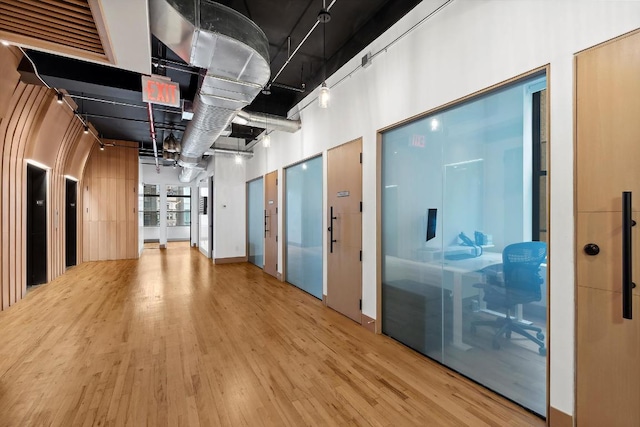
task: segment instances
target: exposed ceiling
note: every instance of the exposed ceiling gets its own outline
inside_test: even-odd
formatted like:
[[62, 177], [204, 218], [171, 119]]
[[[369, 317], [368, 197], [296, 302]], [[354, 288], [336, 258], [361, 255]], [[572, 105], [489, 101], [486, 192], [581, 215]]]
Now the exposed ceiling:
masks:
[[[271, 94], [259, 94], [247, 110], [272, 114], [285, 117], [291, 108], [320, 85], [325, 76], [329, 76], [357, 54], [421, 1], [414, 0], [326, 0], [324, 5], [330, 9], [332, 19], [326, 24], [320, 24], [309, 34], [316, 23], [318, 14], [323, 7], [323, 0], [221, 0], [221, 4], [230, 7], [251, 19], [264, 31], [268, 39], [271, 71]], [[117, 58], [124, 58], [133, 63], [132, 55], [126, 51], [126, 40], [122, 40], [132, 23], [123, 28], [120, 18], [131, 20], [131, 7], [136, 3], [138, 25], [148, 32], [148, 18], [141, 19], [140, 9], [146, 2], [117, 0], [47, 0], [42, 2], [33, 0], [0, 0], [0, 22], [4, 21], [9, 11], [20, 16], [38, 14], [34, 5], [42, 3], [48, 8], [59, 8], [70, 11], [72, 7], [84, 8], [84, 13], [77, 18], [86, 18], [88, 1], [95, 16], [97, 11], [107, 19], [104, 27], [109, 29], [107, 48], [115, 44], [112, 62], [113, 66], [78, 60], [82, 55], [71, 55], [64, 49], [54, 49], [16, 40], [18, 29], [10, 26], [0, 27], [0, 37], [31, 48], [28, 52], [42, 78], [51, 86], [66, 90], [78, 105], [77, 113], [89, 120], [104, 138], [140, 141], [142, 155], [152, 155], [152, 144], [146, 103], [142, 103], [140, 74], [146, 62], [131, 65], [118, 63]], [[182, 99], [192, 100], [197, 91], [202, 71], [187, 65], [153, 36], [147, 36], [148, 50], [140, 54], [151, 56], [144, 61], [150, 61], [153, 73], [165, 75], [180, 84]], [[181, 109], [153, 105], [153, 117], [159, 144], [172, 130], [179, 140], [187, 122], [182, 120]], [[240, 138], [248, 146], [264, 129], [234, 125], [231, 137]], [[33, 81], [31, 64], [25, 59], [20, 67], [25, 79]], [[98, 24], [90, 38], [97, 40], [101, 20], [96, 20]], [[61, 28], [48, 28], [39, 31], [58, 34]], [[238, 139], [226, 140], [234, 149]], [[215, 146], [225, 146], [222, 138]], [[308, 38], [298, 47], [308, 33]], [[42, 22], [50, 22], [43, 16]]]

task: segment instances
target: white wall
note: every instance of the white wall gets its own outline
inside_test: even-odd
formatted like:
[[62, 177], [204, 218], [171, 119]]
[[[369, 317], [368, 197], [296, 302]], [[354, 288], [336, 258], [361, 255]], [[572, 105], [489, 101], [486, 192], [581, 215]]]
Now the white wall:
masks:
[[[303, 128], [295, 134], [273, 132], [271, 149], [256, 146], [254, 158], [247, 163], [246, 181], [358, 137], [363, 137], [363, 230], [376, 230], [376, 134], [377, 130], [550, 63], [549, 87], [550, 103], [550, 207], [551, 342], [550, 347], [551, 383], [550, 400], [553, 407], [572, 415], [574, 403], [574, 290], [573, 149], [573, 59], [576, 52], [640, 27], [640, 2], [620, 1], [455, 0], [408, 35], [384, 50], [389, 43], [445, 1], [425, 0], [363, 52], [381, 52], [367, 69], [360, 69], [336, 85], [339, 80], [357, 68], [361, 54], [327, 80], [331, 90], [331, 107], [326, 110], [318, 109], [314, 94], [299, 105]], [[376, 260], [373, 254], [377, 245], [376, 234], [371, 231], [363, 234], [363, 314], [376, 317]]]
[[240, 164], [236, 164], [233, 156], [221, 154], [214, 156], [215, 166], [213, 204], [214, 225], [213, 248], [213, 259], [242, 257], [246, 256], [246, 184], [245, 180], [246, 170], [246, 158]]

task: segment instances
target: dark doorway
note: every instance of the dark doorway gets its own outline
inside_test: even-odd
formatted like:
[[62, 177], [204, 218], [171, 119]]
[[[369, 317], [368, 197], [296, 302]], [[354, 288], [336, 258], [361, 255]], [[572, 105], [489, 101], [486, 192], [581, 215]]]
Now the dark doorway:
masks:
[[47, 182], [46, 171], [31, 165], [27, 165], [27, 286], [41, 284], [47, 282]]
[[70, 179], [66, 179], [66, 204], [65, 219], [66, 241], [66, 267], [76, 266], [77, 261], [77, 185], [76, 181]]

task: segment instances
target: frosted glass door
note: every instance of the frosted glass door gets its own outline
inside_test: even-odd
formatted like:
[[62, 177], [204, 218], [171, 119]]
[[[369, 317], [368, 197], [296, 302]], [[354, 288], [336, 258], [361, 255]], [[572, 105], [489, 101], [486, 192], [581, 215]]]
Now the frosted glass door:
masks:
[[382, 315], [384, 333], [542, 415], [546, 413], [546, 243], [537, 241], [542, 236], [540, 223], [534, 226], [533, 211], [539, 212], [544, 188], [538, 185], [534, 195], [533, 179], [540, 180], [540, 147], [544, 113], [540, 108], [540, 93], [546, 86], [545, 76], [539, 76], [509, 85], [461, 104], [385, 132], [382, 147]]
[[263, 267], [264, 259], [264, 200], [263, 177], [255, 180], [251, 181], [247, 184], [248, 202], [247, 214], [248, 218], [247, 224], [248, 228], [248, 261], [261, 268]]
[[442, 280], [442, 268], [441, 264], [442, 238], [440, 219], [442, 212], [441, 135], [431, 131], [428, 121], [421, 121], [384, 133], [382, 176], [382, 244], [383, 262], [382, 298], [383, 332], [420, 352], [440, 361], [442, 357], [443, 337], [442, 307], [446, 305], [443, 301]]
[[323, 188], [322, 157], [318, 157], [285, 169], [286, 185], [286, 281], [309, 293], [317, 298], [322, 299], [322, 285], [323, 281], [322, 268], [322, 239], [323, 235], [322, 218], [322, 192]]

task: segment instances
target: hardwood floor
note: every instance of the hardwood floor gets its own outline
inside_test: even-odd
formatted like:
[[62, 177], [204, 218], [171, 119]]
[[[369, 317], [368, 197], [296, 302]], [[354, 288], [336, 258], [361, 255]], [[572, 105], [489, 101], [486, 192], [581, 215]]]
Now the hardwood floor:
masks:
[[373, 334], [293, 286], [281, 283], [249, 264], [215, 265], [186, 244], [170, 244], [168, 250], [146, 249], [140, 260], [89, 262], [73, 268], [53, 282], [30, 292], [25, 299], [0, 315], [0, 426], [52, 425], [128, 425], [137, 426], [222, 425], [229, 426], [286, 425], [463, 426], [545, 425], [543, 421], [504, 399], [468, 381], [386, 337]]

